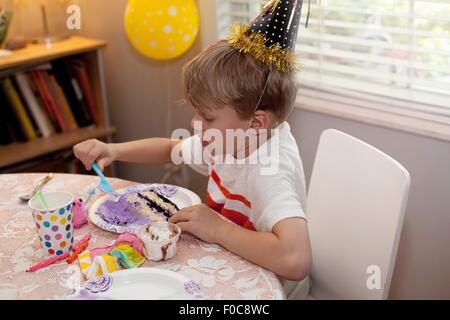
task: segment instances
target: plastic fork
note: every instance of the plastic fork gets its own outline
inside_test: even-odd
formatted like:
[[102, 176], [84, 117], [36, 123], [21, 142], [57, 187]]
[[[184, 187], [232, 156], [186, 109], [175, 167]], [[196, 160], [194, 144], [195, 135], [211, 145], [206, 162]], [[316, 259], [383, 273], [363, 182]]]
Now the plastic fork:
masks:
[[112, 188], [107, 181], [101, 170], [100, 170], [95, 162], [92, 165], [92, 167], [96, 173], [100, 178], [100, 180], [99, 189], [103, 191], [108, 193], [112, 193], [114, 192]]

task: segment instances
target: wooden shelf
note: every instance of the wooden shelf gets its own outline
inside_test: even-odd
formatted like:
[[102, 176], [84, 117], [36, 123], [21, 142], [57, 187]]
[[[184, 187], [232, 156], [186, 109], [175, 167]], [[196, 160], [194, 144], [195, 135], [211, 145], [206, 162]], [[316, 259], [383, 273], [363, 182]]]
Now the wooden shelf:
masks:
[[107, 45], [106, 41], [81, 37], [72, 37], [56, 42], [49, 48], [42, 44], [31, 44], [25, 48], [13, 51], [12, 55], [0, 58], [0, 73], [4, 76], [10, 76], [19, 71], [28, 70], [39, 64], [62, 58], [76, 57], [86, 63], [91, 82], [93, 94], [100, 112], [97, 124], [69, 132], [57, 134], [47, 138], [39, 138], [22, 143], [16, 142], [8, 145], [0, 146], [0, 169], [7, 170], [38, 163], [42, 161], [46, 164], [45, 156], [63, 154], [69, 150], [76, 144], [88, 139], [103, 139], [110, 142], [112, 136], [116, 133], [116, 129], [109, 126], [108, 111], [106, 88], [101, 51]]
[[102, 127], [87, 127], [74, 131], [55, 135], [48, 138], [40, 138], [24, 143], [15, 143], [4, 146], [0, 146], [0, 168], [14, 165], [18, 163], [27, 161], [47, 154], [72, 148], [73, 145], [88, 139], [107, 137], [116, 133], [116, 129], [112, 127], [108, 128]]
[[85, 140], [94, 138], [101, 139], [111, 142], [111, 137], [116, 133], [116, 129], [110, 125], [104, 72], [101, 51], [107, 45], [106, 41], [81, 37], [72, 37], [56, 42], [49, 48], [41, 44], [30, 44], [25, 48], [13, 51], [12, 55], [0, 58], [0, 76], [11, 76], [19, 71], [23, 72], [33, 68], [37, 65], [61, 58], [75, 58], [85, 62], [91, 83], [94, 98], [99, 109], [99, 118], [96, 125], [79, 129], [69, 132], [54, 135], [48, 138], [37, 138], [24, 143], [17, 142], [7, 145], [0, 146], [0, 170], [13, 170], [18, 167], [30, 165], [38, 163], [42, 160], [45, 165], [49, 160], [45, 156], [64, 154], [76, 144]]
[[47, 48], [45, 45], [39, 44], [33, 44], [29, 45], [25, 48], [13, 51], [12, 55], [0, 58], [0, 70], [30, 64], [40, 63], [59, 58], [95, 50], [106, 46], [106, 42], [102, 40], [92, 39], [80, 37], [70, 37], [68, 39], [54, 43], [51, 48]]

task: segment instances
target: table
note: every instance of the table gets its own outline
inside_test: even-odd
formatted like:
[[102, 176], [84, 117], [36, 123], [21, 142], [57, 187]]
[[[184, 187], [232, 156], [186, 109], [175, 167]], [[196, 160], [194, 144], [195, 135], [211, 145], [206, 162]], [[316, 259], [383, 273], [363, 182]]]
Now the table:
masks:
[[[20, 202], [18, 196], [30, 192], [33, 182], [46, 174], [8, 174], [0, 175], [0, 299], [61, 299], [72, 290], [74, 274], [78, 282], [83, 281], [77, 263], [70, 266], [64, 262], [50, 266], [33, 273], [25, 272], [26, 268], [44, 259], [44, 251], [41, 247], [31, 213], [26, 203]], [[147, 261], [140, 267], [157, 267], [181, 273], [198, 283], [207, 299], [284, 299], [285, 295], [278, 279], [274, 274], [235, 255], [218, 245], [206, 243], [189, 235], [182, 235], [178, 244], [177, 255], [168, 261], [156, 262]], [[65, 174], [55, 174], [54, 178], [45, 187], [44, 191], [69, 191], [75, 196], [86, 197], [90, 188], [95, 187], [98, 183], [98, 177], [94, 176]], [[75, 241], [81, 239], [83, 235], [89, 232], [93, 235], [89, 248], [99, 247], [111, 244], [118, 235], [99, 229], [90, 223], [75, 231]], [[115, 178], [109, 178], [111, 184], [116, 190], [136, 183]]]

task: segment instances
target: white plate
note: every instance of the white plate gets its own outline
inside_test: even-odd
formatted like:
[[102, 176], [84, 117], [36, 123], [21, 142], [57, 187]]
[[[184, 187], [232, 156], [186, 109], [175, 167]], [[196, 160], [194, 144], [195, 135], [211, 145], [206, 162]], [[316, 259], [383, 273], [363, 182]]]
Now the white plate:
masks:
[[188, 278], [183, 275], [167, 270], [156, 268], [138, 268], [134, 269], [128, 269], [115, 272], [87, 281], [75, 293], [67, 298], [71, 299], [106, 299], [129, 300], [184, 300], [203, 299], [203, 295], [198, 285]]
[[[119, 195], [123, 195], [129, 193], [137, 192], [154, 189], [160, 194], [168, 198], [177, 205], [179, 209], [201, 203], [200, 197], [190, 190], [177, 186], [165, 184], [155, 184], [143, 184], [130, 186], [116, 191]], [[95, 200], [89, 208], [89, 220], [98, 227], [105, 230], [116, 233], [122, 233], [126, 232], [135, 233], [136, 231], [142, 225], [132, 224], [125, 226], [119, 226], [111, 224], [105, 221], [96, 213], [101, 204], [107, 200], [111, 199], [112, 195], [106, 194]]]

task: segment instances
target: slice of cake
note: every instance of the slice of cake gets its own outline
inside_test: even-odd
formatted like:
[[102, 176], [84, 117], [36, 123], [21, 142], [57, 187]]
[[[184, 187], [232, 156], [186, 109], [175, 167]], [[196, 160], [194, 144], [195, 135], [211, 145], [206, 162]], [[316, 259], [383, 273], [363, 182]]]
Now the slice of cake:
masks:
[[177, 205], [167, 198], [153, 191], [150, 190], [148, 191], [139, 192], [137, 196], [146, 201], [148, 207], [152, 209], [153, 211], [163, 215], [167, 219], [174, 215], [179, 209]]
[[139, 193], [131, 193], [123, 196], [126, 200], [128, 202], [131, 204], [135, 213], [141, 215], [148, 217], [151, 221], [161, 221], [165, 220], [164, 216], [161, 215], [154, 211], [151, 206], [148, 205], [147, 201], [140, 196], [139, 197]]
[[164, 221], [175, 214], [180, 209], [174, 203], [165, 197], [153, 191], [142, 191], [144, 192], [129, 193], [119, 197], [117, 201], [111, 200], [107, 200], [98, 208], [97, 213], [103, 220], [113, 225], [124, 226], [132, 224], [144, 225], [150, 222], [159, 221]]

